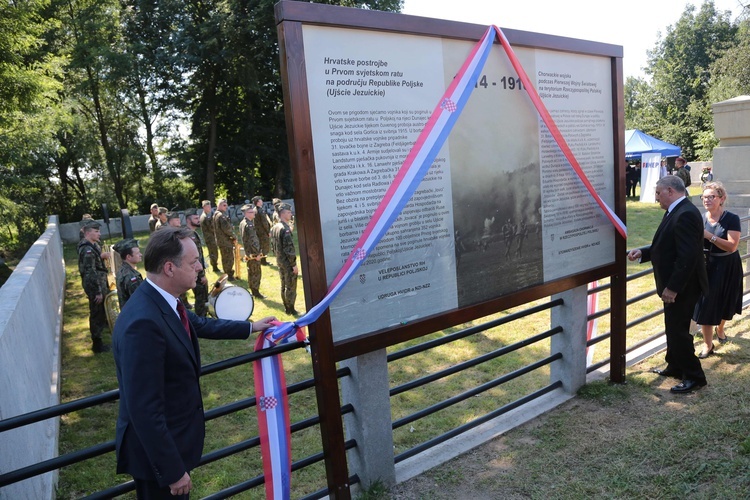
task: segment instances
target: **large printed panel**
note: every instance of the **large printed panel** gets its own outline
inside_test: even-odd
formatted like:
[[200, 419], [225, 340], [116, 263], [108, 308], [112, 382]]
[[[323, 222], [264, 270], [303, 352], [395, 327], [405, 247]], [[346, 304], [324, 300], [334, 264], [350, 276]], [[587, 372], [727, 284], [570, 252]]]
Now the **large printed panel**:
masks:
[[[551, 138], [500, 45], [496, 44], [454, 129], [423, 182], [393, 226], [330, 307], [334, 341], [340, 341], [489, 300], [614, 262], [615, 232]], [[474, 45], [469, 41], [312, 25], [303, 25], [306, 74], [326, 275], [329, 285], [345, 261], [436, 105]], [[614, 156], [610, 58], [520, 47], [515, 51], [592, 184], [610, 207], [614, 202]]]

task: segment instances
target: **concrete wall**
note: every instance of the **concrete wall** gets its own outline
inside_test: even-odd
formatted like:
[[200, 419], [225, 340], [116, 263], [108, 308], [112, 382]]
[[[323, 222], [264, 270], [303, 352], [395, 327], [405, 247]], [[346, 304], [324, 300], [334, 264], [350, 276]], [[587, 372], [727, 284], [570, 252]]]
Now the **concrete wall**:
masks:
[[[122, 238], [122, 223], [121, 218], [110, 218], [109, 228], [101, 219], [96, 220], [101, 224], [101, 231], [102, 241], [113, 244]], [[79, 222], [60, 224], [60, 236], [63, 243], [77, 243], [79, 238], [81, 223]], [[134, 233], [148, 231], [148, 223], [150, 215], [129, 216], [132, 229]]]
[[750, 207], [750, 166], [747, 161], [750, 156], [750, 96], [741, 96], [728, 100], [713, 104], [712, 109], [714, 117], [715, 136], [719, 139], [719, 146], [713, 150], [713, 169], [714, 179], [723, 182], [728, 192], [728, 209], [741, 216], [745, 215]]
[[[0, 420], [59, 404], [60, 368], [60, 342], [62, 327], [62, 310], [65, 282], [65, 269], [57, 217], [53, 215], [49, 221], [45, 233], [34, 243], [0, 291]], [[54, 418], [31, 425], [0, 433], [0, 473], [6, 473], [57, 456], [59, 419]], [[0, 499], [54, 499], [57, 473], [51, 472], [0, 488]]]

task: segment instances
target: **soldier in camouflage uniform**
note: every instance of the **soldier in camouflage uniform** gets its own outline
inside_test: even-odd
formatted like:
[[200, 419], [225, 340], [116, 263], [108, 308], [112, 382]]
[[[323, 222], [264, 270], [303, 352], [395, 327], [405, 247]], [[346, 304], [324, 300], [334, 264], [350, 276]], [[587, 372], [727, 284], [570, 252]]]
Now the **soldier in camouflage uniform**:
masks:
[[84, 290], [89, 300], [89, 319], [92, 342], [92, 350], [96, 353], [109, 352], [109, 346], [102, 343], [102, 333], [107, 323], [104, 300], [109, 291], [107, 276], [108, 272], [103, 261], [109, 257], [108, 253], [102, 251], [99, 245], [100, 237], [100, 224], [92, 220], [86, 222], [83, 228], [83, 238], [78, 245], [78, 264]]
[[292, 217], [291, 206], [285, 203], [281, 203], [277, 210], [279, 222], [272, 227], [271, 232], [271, 245], [277, 260], [281, 284], [281, 297], [287, 313], [296, 316], [299, 314], [295, 309], [298, 268], [296, 264], [296, 252], [293, 241], [292, 231], [289, 226], [289, 221]]
[[122, 264], [116, 275], [116, 284], [120, 309], [124, 306], [127, 301], [132, 295], [143, 280], [142, 276], [136, 268], [136, 264], [142, 260], [142, 255], [138, 246], [137, 240], [131, 238], [120, 241], [113, 246], [113, 249], [118, 252], [122, 260]]
[[251, 201], [252, 205], [254, 205], [256, 209], [255, 229], [260, 243], [261, 252], [264, 256], [260, 261], [262, 265], [269, 265], [265, 256], [267, 256], [270, 250], [270, 231], [271, 225], [265, 205], [264, 205], [262, 196], [255, 196]]
[[[166, 216], [167, 218], [167, 224], [163, 227], [167, 227], [181, 228], [181, 221], [180, 216], [178, 211], [169, 211]], [[183, 292], [179, 297], [183, 304], [187, 309], [192, 309], [193, 307], [189, 302], [187, 292]]]
[[202, 203], [202, 213], [200, 216], [200, 226], [203, 233], [203, 238], [208, 249], [209, 259], [211, 265], [214, 272], [220, 273], [220, 269], [218, 267], [218, 251], [215, 234], [211, 204], [210, 200], [204, 200]]
[[207, 313], [208, 291], [208, 280], [205, 274], [205, 262], [203, 252], [203, 247], [201, 239], [197, 231], [200, 224], [200, 219], [198, 215], [198, 209], [194, 208], [190, 208], [185, 211], [186, 222], [187, 228], [192, 230], [191, 238], [196, 245], [202, 270], [198, 273], [195, 286], [193, 290], [195, 298], [195, 313], [199, 316], [206, 317]]
[[279, 206], [282, 202], [282, 200], [278, 198], [273, 198], [272, 200], [272, 204], [274, 208], [274, 211], [271, 218], [272, 221], [272, 225], [278, 224], [279, 220]]
[[237, 240], [233, 232], [233, 227], [227, 211], [228, 205], [226, 199], [222, 199], [217, 202], [217, 210], [213, 218], [216, 240], [221, 256], [223, 270], [228, 276], [228, 281], [235, 281], [234, 272], [234, 247]]
[[148, 221], [149, 229], [151, 233], [155, 231], [155, 226], [159, 218], [158, 219], [159, 208], [157, 204], [153, 203], [150, 208], [151, 215]]
[[168, 210], [164, 207], [158, 207], [158, 219], [155, 224], [155, 230], [159, 230], [162, 227], [166, 227], [168, 219], [167, 218]]
[[173, 227], [180, 228], [181, 226], [181, 222], [180, 215], [178, 211], [171, 211], [167, 213], [167, 225]]
[[256, 219], [256, 209], [251, 205], [245, 205], [241, 207], [244, 217], [239, 225], [240, 238], [244, 248], [248, 274], [248, 285], [254, 297], [262, 299], [266, 298], [260, 293], [259, 288], [262, 276], [261, 261], [265, 256], [261, 249], [261, 244], [254, 226], [254, 219]]

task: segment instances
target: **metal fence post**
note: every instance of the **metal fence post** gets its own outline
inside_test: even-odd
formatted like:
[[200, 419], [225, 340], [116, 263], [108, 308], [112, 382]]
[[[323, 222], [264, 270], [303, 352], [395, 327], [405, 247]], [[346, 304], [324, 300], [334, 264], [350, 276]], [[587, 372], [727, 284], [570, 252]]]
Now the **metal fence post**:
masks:
[[356, 440], [357, 446], [348, 451], [349, 472], [359, 476], [361, 486], [366, 489], [375, 481], [379, 481], [388, 486], [394, 485], [396, 481], [393, 453], [392, 419], [391, 415], [388, 368], [385, 348], [342, 361], [340, 365], [349, 367], [352, 375], [341, 379], [343, 404], [351, 403], [355, 410], [345, 415], [344, 420], [347, 438]]
[[552, 299], [563, 298], [564, 304], [551, 310], [551, 327], [561, 326], [564, 331], [553, 336], [551, 340], [551, 353], [559, 352], [563, 355], [562, 359], [556, 360], [551, 366], [551, 381], [561, 380], [565, 391], [574, 395], [578, 389], [586, 383], [586, 363], [587, 287], [583, 285], [553, 296]]

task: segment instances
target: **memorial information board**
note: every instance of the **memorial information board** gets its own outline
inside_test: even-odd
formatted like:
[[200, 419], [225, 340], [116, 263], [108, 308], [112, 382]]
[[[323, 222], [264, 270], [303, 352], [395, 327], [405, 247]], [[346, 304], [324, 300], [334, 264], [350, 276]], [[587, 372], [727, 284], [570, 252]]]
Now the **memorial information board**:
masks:
[[[541, 120], [500, 45], [495, 44], [467, 105], [420, 186], [386, 235], [329, 308], [335, 342], [488, 300], [614, 262], [615, 230], [573, 171]], [[351, 251], [440, 98], [473, 47], [473, 42], [449, 39], [304, 24], [303, 33], [306, 73], [326, 274], [330, 284]], [[608, 205], [614, 206], [614, 167], [611, 58], [517, 46], [516, 53], [593, 186]]]

